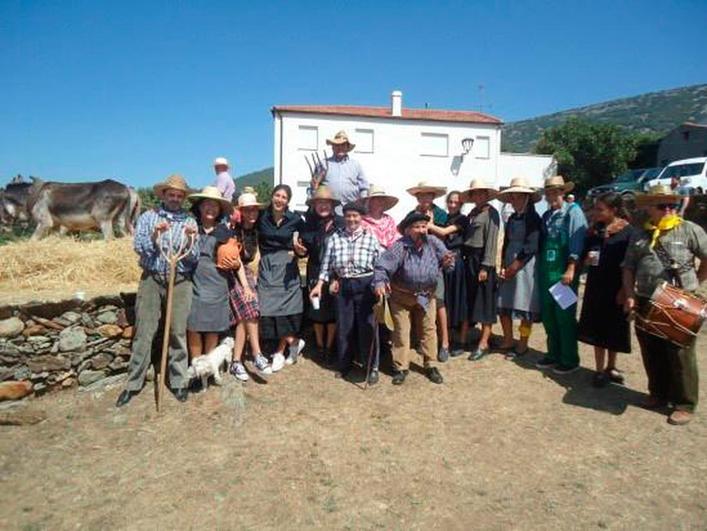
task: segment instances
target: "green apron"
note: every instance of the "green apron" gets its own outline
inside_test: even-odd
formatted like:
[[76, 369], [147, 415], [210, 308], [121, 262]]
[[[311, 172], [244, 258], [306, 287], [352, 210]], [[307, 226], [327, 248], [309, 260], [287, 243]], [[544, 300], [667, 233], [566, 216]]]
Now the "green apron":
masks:
[[[563, 310], [548, 291], [550, 287], [560, 281], [567, 268], [569, 252], [569, 231], [568, 227], [569, 209], [558, 219], [554, 219], [549, 223], [540, 253], [539, 272], [542, 322], [546, 331], [548, 356], [556, 363], [564, 367], [577, 367], [580, 362], [578, 351], [576, 310], [577, 303]], [[577, 293], [578, 283], [578, 274], [570, 287]]]

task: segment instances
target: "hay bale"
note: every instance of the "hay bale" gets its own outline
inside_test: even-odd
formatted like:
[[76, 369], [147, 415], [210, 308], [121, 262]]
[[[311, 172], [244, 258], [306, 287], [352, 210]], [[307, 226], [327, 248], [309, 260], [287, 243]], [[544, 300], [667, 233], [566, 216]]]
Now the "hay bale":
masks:
[[23, 241], [3, 246], [0, 256], [0, 303], [18, 302], [45, 297], [59, 298], [72, 296], [76, 291], [83, 291], [90, 296], [108, 293], [115, 293], [120, 290], [134, 290], [140, 277], [140, 269], [137, 263], [137, 257], [132, 248], [132, 239], [126, 238], [109, 241], [82, 241], [65, 237], [54, 236], [38, 241]]

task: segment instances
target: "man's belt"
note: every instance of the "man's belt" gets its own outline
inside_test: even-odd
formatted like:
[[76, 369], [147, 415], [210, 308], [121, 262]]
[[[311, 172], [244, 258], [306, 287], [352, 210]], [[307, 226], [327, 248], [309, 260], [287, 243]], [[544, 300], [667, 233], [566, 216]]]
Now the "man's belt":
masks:
[[412, 295], [416, 297], [421, 296], [431, 297], [434, 295], [436, 287], [425, 290], [417, 290], [417, 291], [406, 288], [396, 283], [391, 284], [392, 289], [399, 291], [403, 293]]

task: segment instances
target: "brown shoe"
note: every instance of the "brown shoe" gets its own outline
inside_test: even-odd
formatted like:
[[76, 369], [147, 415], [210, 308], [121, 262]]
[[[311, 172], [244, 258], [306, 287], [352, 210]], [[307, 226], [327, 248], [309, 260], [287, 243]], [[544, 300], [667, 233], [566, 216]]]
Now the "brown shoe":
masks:
[[666, 405], [666, 401], [650, 394], [643, 402], [641, 405], [642, 408], [650, 410], [654, 410], [662, 407]]
[[667, 422], [672, 425], [685, 425], [689, 423], [693, 417], [693, 413], [683, 410], [676, 410], [668, 417]]

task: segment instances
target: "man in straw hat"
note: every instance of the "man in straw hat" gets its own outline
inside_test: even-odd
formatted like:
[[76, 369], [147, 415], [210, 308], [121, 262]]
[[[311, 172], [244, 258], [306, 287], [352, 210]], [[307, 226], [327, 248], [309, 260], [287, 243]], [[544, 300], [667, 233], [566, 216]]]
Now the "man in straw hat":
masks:
[[[323, 285], [328, 282], [330, 291], [336, 295], [337, 315], [336, 326], [338, 359], [337, 376], [345, 377], [352, 368], [354, 351], [358, 353], [363, 363], [367, 360], [373, 346], [374, 329], [373, 308], [375, 301], [373, 293], [373, 278], [374, 266], [382, 250], [376, 238], [362, 227], [361, 218], [366, 212], [364, 207], [358, 202], [352, 202], [343, 207], [346, 228], [335, 231], [327, 241], [321, 264], [319, 280], [309, 295], [312, 299], [321, 298]], [[371, 373], [366, 375], [369, 384], [378, 383], [378, 360], [376, 356], [371, 368]]]
[[218, 189], [224, 199], [225, 199], [231, 202], [236, 192], [235, 183], [229, 172], [229, 163], [227, 159], [223, 157], [217, 157], [213, 162], [215, 172], [216, 176], [212, 185]]
[[575, 187], [572, 182], [566, 182], [560, 175], [546, 178], [544, 190], [549, 209], [542, 215], [541, 236], [541, 248], [539, 266], [540, 271], [539, 278], [542, 320], [546, 331], [548, 353], [535, 364], [539, 368], [552, 368], [556, 374], [568, 374], [578, 369], [580, 362], [578, 350], [577, 335], [576, 303], [563, 310], [549, 291], [551, 287], [559, 282], [570, 287], [576, 292], [578, 287], [578, 274], [577, 265], [583, 250], [587, 226], [587, 220], [579, 205], [566, 203], [563, 196]]
[[[346, 132], [341, 130], [332, 138], [325, 141], [332, 147], [333, 155], [326, 160], [328, 165], [325, 176], [320, 180], [314, 175], [308, 192], [310, 197], [322, 183], [329, 186], [335, 199], [345, 204], [361, 199], [367, 195], [369, 185], [360, 163], [349, 156], [349, 152], [354, 149], [355, 144], [351, 143]], [[341, 214], [341, 207], [337, 207], [337, 212]]]
[[397, 229], [397, 226], [393, 218], [386, 212], [395, 206], [398, 202], [398, 198], [387, 194], [383, 188], [372, 184], [367, 197], [361, 200], [367, 210], [367, 214], [363, 216], [362, 222], [363, 226], [377, 238], [382, 247], [388, 248], [401, 237]]
[[439, 239], [433, 236], [428, 237], [427, 226], [430, 218], [419, 212], [410, 212], [398, 227], [404, 236], [382, 255], [375, 266], [375, 294], [380, 300], [390, 293], [390, 307], [394, 323], [392, 355], [395, 373], [392, 382], [395, 386], [402, 384], [407, 377], [410, 361], [410, 337], [411, 325], [415, 327], [420, 342], [426, 376], [434, 383], [441, 384], [443, 379], [439, 371], [434, 365], [436, 359], [437, 337], [435, 324], [436, 308], [435, 291], [442, 267], [453, 268], [453, 256]]
[[[134, 248], [139, 257], [139, 262], [143, 272], [138, 288], [136, 310], [135, 335], [133, 339], [128, 379], [125, 390], [121, 393], [116, 403], [117, 407], [124, 406], [142, 389], [151, 359], [153, 340], [164, 312], [167, 295], [167, 280], [169, 265], [158, 248], [160, 236], [166, 232], [170, 233], [176, 247], [184, 237], [191, 237], [197, 233], [197, 222], [181, 207], [190, 190], [183, 176], [174, 174], [169, 176], [165, 181], [154, 186], [154, 191], [160, 202], [159, 206], [145, 212], [138, 218], [134, 240]], [[188, 256], [178, 263], [173, 295], [172, 320], [170, 331], [169, 374], [170, 387], [176, 398], [182, 402], [187, 399], [188, 363], [186, 327], [192, 296], [192, 283], [191, 278], [198, 256], [198, 248], [195, 244]]]
[[[641, 231], [636, 231], [629, 243], [623, 263], [623, 287], [626, 297], [624, 307], [625, 311], [642, 310], [649, 302], [655, 288], [663, 281], [668, 281], [689, 292], [695, 292], [701, 283], [707, 280], [707, 236], [700, 226], [679, 217], [677, 213], [682, 197], [665, 185], [657, 185], [645, 194], [637, 196], [636, 205], [646, 210], [648, 218]], [[669, 424], [682, 425], [690, 422], [698, 402], [699, 385], [695, 342], [688, 347], [681, 348], [667, 340], [635, 328], [648, 380], [649, 397], [644, 405], [651, 410], [671, 403], [675, 409], [668, 418]], [[695, 257], [700, 259], [699, 269], [695, 270]]]

